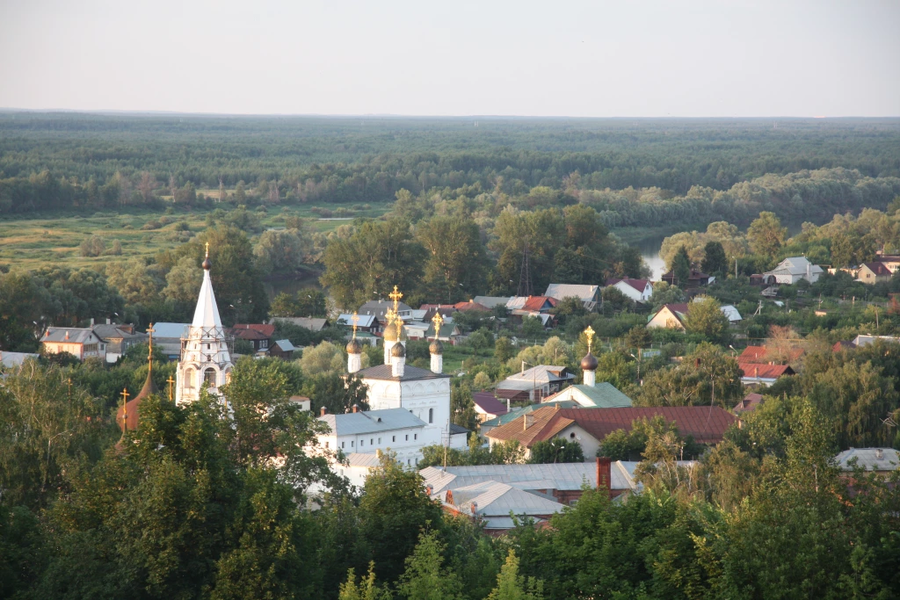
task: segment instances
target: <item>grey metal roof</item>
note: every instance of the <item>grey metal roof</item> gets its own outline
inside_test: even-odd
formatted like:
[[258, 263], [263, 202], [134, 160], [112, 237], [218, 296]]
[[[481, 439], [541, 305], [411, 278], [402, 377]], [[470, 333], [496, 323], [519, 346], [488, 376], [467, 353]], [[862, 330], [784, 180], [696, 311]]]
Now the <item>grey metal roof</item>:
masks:
[[339, 436], [365, 434], [383, 432], [392, 430], [419, 427], [424, 427], [426, 423], [405, 409], [397, 408], [371, 411], [360, 411], [356, 413], [336, 414], [328, 414], [317, 418], [328, 424], [332, 432]]
[[867, 471], [892, 471], [900, 468], [900, 453], [896, 450], [892, 448], [851, 448], [838, 454], [834, 459], [837, 465], [843, 470], [848, 471], [854, 468], [849, 464], [851, 460], [856, 459], [858, 467], [864, 468]]
[[497, 389], [530, 390], [538, 386], [553, 382], [562, 381], [566, 381], [574, 379], [574, 375], [568, 372], [565, 366], [543, 365], [538, 365], [523, 372], [512, 375], [501, 382], [497, 385]]
[[363, 379], [392, 380], [404, 381], [425, 379], [444, 378], [449, 378], [450, 376], [446, 374], [436, 374], [429, 370], [407, 365], [404, 368], [404, 373], [402, 377], [394, 377], [391, 365], [378, 365], [361, 370], [356, 374]]
[[40, 355], [36, 353], [28, 353], [5, 351], [0, 351], [0, 365], [7, 367], [14, 367], [22, 364], [29, 358], [37, 359]]
[[[463, 466], [454, 466], [443, 468], [429, 467], [420, 471], [426, 485], [431, 485], [434, 493], [453, 488], [456, 499], [456, 488], [468, 486], [487, 481], [506, 483], [524, 490], [543, 490], [547, 489], [568, 490], [579, 490], [586, 484], [593, 487], [597, 485], [597, 466], [595, 461], [580, 463], [524, 464]], [[631, 464], [626, 461], [614, 461], [611, 466], [612, 489], [637, 489], [633, 475], [637, 462]]]
[[453, 435], [468, 433], [469, 431], [468, 429], [462, 426], [452, 423], [450, 425], [450, 434]]
[[277, 340], [273, 343], [282, 351], [287, 352], [293, 351], [297, 349], [287, 338], [283, 340]]
[[[357, 327], [361, 327], [365, 328], [372, 327], [376, 320], [376, 315], [357, 314], [358, 318]], [[337, 323], [340, 324], [350, 326], [352, 327], [354, 323], [353, 318], [353, 314], [347, 313], [343, 313], [338, 316]]]
[[41, 339], [41, 342], [75, 343], [84, 344], [96, 340], [97, 342], [100, 338], [94, 334], [90, 328], [58, 327], [49, 327]]
[[187, 327], [189, 327], [190, 323], [181, 323], [162, 322], [153, 324], [154, 334], [154, 339], [161, 338], [166, 338], [181, 339]]
[[513, 296], [496, 297], [486, 296], [475, 296], [473, 300], [475, 303], [480, 304], [488, 308], [493, 308], [497, 306], [505, 306]]
[[544, 295], [561, 300], [568, 297], [575, 297], [583, 301], [591, 301], [595, 300], [599, 289], [599, 285], [573, 284], [556, 284], [550, 283], [547, 288]]
[[379, 456], [376, 452], [370, 453], [357, 453], [356, 452], [345, 455], [348, 462], [351, 467], [358, 467], [375, 468], [381, 465], [381, 461]]

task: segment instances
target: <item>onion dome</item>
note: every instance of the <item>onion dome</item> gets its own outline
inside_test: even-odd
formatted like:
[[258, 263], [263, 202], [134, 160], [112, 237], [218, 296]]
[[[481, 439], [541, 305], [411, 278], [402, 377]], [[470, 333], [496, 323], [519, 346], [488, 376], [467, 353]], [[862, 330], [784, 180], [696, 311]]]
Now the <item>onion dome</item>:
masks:
[[430, 343], [429, 350], [431, 354], [442, 355], [443, 351], [443, 345], [441, 341], [436, 339]]
[[592, 353], [588, 352], [588, 354], [582, 359], [581, 364], [581, 369], [587, 371], [595, 371], [598, 366], [598, 362], [596, 358]]
[[[128, 430], [132, 431], [137, 429], [138, 425], [140, 408], [141, 403], [150, 396], [159, 393], [158, 388], [152, 378], [151, 372], [148, 372], [147, 378], [141, 391], [131, 400], [126, 403], [125, 410], [120, 405], [117, 411], [116, 420], [119, 426], [123, 431], [126, 426]], [[125, 421], [125, 413], [127, 410], [127, 424]]]
[[402, 343], [396, 343], [391, 349], [391, 356], [395, 358], [405, 358], [405, 349]]
[[209, 271], [211, 268], [211, 261], [210, 261], [208, 256], [206, 256], [201, 266], [204, 270]]
[[398, 330], [395, 321], [390, 321], [384, 330], [383, 335], [383, 339], [386, 341], [391, 341], [395, 342], [399, 340]]
[[362, 348], [360, 342], [356, 338], [352, 338], [346, 346], [346, 350], [348, 354], [361, 354]]

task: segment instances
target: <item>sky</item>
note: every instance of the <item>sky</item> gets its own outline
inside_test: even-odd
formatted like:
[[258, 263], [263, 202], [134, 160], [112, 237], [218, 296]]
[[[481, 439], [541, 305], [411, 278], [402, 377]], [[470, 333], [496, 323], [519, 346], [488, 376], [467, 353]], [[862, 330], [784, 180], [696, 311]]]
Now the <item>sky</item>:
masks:
[[511, 1], [343, 0], [0, 0], [0, 108], [102, 110], [245, 114], [410, 115], [490, 115], [604, 117], [900, 116], [900, 0], [519, 0]]

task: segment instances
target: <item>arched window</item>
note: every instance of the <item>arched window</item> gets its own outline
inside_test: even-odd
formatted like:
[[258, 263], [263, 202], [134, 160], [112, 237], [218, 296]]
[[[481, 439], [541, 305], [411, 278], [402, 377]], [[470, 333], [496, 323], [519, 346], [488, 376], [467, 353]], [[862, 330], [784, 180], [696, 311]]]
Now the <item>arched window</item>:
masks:
[[211, 368], [207, 368], [204, 372], [204, 380], [209, 386], [216, 387], [216, 373], [215, 369]]
[[429, 423], [433, 423], [433, 408], [429, 408], [428, 417], [428, 421]]

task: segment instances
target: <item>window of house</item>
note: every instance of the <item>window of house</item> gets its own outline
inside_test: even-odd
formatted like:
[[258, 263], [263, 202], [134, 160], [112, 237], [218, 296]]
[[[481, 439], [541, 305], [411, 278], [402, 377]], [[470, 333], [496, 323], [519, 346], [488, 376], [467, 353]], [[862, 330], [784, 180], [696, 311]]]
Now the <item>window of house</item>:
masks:
[[342, 441], [341, 443], [341, 447], [342, 449], [345, 448], [345, 442]]
[[382, 442], [381, 441], [381, 437], [379, 437], [378, 439], [378, 443], [380, 446]]
[[433, 423], [433, 408], [429, 408], [428, 418], [428, 422], [431, 423]]
[[414, 440], [417, 440], [417, 434], [414, 434]]
[[370, 445], [373, 445], [374, 443], [374, 439], [370, 438]]
[[408, 434], [406, 434], [405, 437], [405, 441], [408, 441]]
[[354, 447], [355, 441], [351, 440], [351, 447]]
[[360, 443], [361, 447], [364, 446], [364, 440], [360, 440]]
[[392, 442], [396, 442], [396, 436], [392, 436]]
[[264, 340], [266, 339], [260, 341], [260, 348], [263, 349], [267, 348], [268, 346], [268, 340]]

